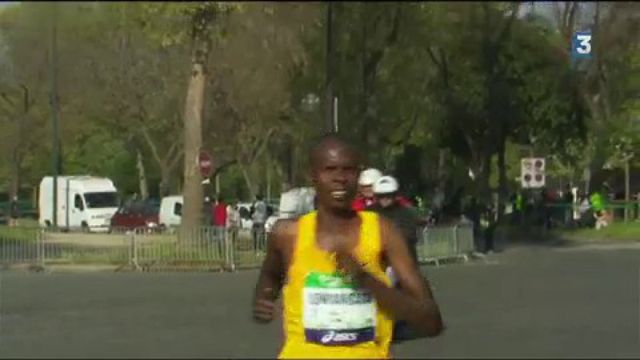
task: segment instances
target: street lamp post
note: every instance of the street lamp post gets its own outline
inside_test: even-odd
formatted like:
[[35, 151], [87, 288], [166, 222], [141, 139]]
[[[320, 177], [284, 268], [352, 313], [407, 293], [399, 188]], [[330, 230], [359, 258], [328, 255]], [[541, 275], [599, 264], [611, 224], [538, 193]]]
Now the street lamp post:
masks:
[[329, 132], [336, 132], [337, 130], [334, 125], [335, 119], [334, 111], [335, 111], [334, 105], [333, 84], [333, 40], [333, 2], [327, 2], [326, 13], [326, 49], [325, 53], [326, 59], [326, 80], [325, 87], [326, 85], [325, 104], [326, 108], [325, 113], [325, 129]]
[[58, 193], [58, 188], [59, 156], [59, 137], [58, 114], [57, 72], [57, 21], [56, 12], [57, 8], [55, 2], [51, 6], [51, 35], [50, 39], [51, 43], [50, 54], [50, 65], [51, 87], [50, 98], [53, 139], [53, 149], [52, 153], [53, 173], [53, 225], [56, 229], [58, 225], [57, 211]]

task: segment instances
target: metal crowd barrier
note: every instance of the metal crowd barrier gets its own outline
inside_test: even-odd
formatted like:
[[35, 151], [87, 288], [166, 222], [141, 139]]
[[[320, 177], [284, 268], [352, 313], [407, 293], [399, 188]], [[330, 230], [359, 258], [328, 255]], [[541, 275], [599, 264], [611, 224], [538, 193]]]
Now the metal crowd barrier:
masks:
[[[256, 268], [260, 266], [266, 253], [267, 244], [266, 233], [262, 231], [254, 232], [249, 230], [214, 227], [201, 227], [190, 229], [177, 228], [171, 229], [121, 229], [113, 228], [108, 232], [90, 233], [78, 231], [65, 231], [31, 227], [0, 227], [0, 265], [6, 266], [19, 265], [38, 266], [42, 268], [51, 265], [107, 265], [138, 270], [158, 270], [179, 268], [233, 271], [237, 269]], [[418, 251], [421, 262], [439, 262], [445, 259], [458, 257], [465, 258], [473, 251], [473, 232], [470, 226], [459, 225], [451, 227], [424, 228], [421, 233]]]
[[426, 263], [435, 262], [437, 266], [443, 261], [455, 259], [462, 259], [467, 261], [469, 257], [475, 250], [473, 228], [471, 224], [458, 224], [456, 225], [447, 226], [425, 227], [421, 232], [418, 244], [418, 258], [421, 263]]
[[9, 265], [20, 264], [39, 264], [43, 262], [43, 250], [42, 231], [37, 228], [3, 227], [0, 227], [0, 263], [5, 267]]

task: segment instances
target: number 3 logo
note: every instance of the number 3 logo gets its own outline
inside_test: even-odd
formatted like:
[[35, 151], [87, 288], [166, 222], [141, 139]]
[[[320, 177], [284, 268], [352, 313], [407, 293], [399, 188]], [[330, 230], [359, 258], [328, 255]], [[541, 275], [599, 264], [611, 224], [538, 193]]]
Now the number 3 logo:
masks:
[[583, 34], [577, 34], [576, 39], [578, 42], [579, 40], [579, 44], [576, 48], [576, 51], [580, 54], [590, 54], [591, 52], [591, 35]]

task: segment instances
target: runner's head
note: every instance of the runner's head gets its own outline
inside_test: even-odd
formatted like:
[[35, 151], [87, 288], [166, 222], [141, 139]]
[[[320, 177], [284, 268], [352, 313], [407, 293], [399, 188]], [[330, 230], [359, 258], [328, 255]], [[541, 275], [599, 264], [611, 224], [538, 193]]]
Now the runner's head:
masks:
[[381, 176], [373, 185], [373, 190], [380, 206], [384, 208], [388, 207], [394, 204], [397, 193], [399, 186], [397, 181], [394, 177], [390, 176]]
[[352, 146], [335, 134], [330, 134], [322, 137], [312, 149], [310, 155], [311, 173], [312, 179], [317, 195], [318, 209], [324, 208], [326, 210], [339, 211], [350, 210], [352, 202], [356, 193], [360, 159], [358, 152]]

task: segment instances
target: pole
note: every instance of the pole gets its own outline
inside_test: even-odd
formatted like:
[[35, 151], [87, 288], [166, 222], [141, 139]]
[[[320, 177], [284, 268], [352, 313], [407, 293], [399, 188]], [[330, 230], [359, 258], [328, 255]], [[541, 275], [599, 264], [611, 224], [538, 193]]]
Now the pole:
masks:
[[334, 97], [333, 106], [333, 130], [336, 134], [338, 131], [338, 98], [336, 97]]
[[267, 204], [269, 204], [271, 200], [271, 161], [270, 157], [267, 157], [266, 165], [267, 163], [266, 172], [266, 194]]
[[325, 112], [325, 130], [330, 132], [334, 130], [334, 126], [333, 115], [334, 111], [333, 106], [333, 63], [333, 23], [332, 18], [333, 6], [333, 2], [328, 2], [326, 9], [326, 49], [325, 53], [326, 59], [326, 65], [325, 104], [326, 107]]
[[629, 205], [630, 201], [630, 166], [629, 161], [630, 163], [630, 159], [628, 156], [625, 160], [624, 168], [625, 178], [625, 198], [624, 217], [624, 221], [627, 222], [629, 221], [630, 217]]
[[54, 1], [51, 8], [51, 34], [50, 65], [51, 87], [50, 98], [53, 138], [53, 149], [52, 153], [53, 171], [53, 225], [56, 229], [58, 225], [57, 210], [58, 212], [58, 190], [59, 160], [59, 137], [58, 114], [57, 72], [57, 19], [56, 14], [57, 6]]

